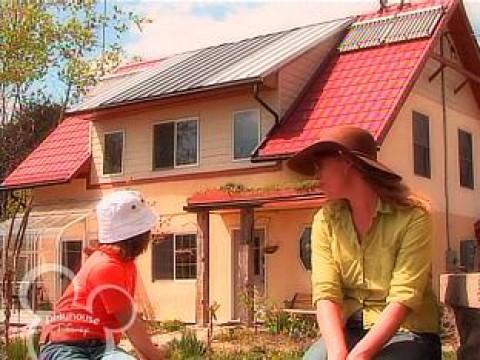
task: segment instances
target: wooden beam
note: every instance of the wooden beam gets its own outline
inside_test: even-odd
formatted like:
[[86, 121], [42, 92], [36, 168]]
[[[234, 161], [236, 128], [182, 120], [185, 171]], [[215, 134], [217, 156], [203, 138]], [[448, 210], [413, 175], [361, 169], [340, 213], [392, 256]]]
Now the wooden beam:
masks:
[[206, 327], [209, 322], [209, 210], [205, 210], [197, 213], [197, 224], [198, 228], [197, 237], [197, 274], [196, 297], [196, 324], [201, 326]]
[[242, 208], [240, 212], [240, 263], [242, 278], [243, 280], [242, 289], [246, 297], [240, 319], [242, 323], [244, 323], [248, 326], [252, 326], [254, 319], [254, 284], [253, 243], [254, 221], [254, 207], [249, 207], [247, 208]]
[[454, 89], [454, 93], [455, 95], [468, 83], [468, 79], [465, 79], [463, 82]]
[[433, 80], [445, 67], [444, 63], [443, 65], [442, 63], [436, 71], [435, 69], [435, 72], [430, 76], [428, 80], [429, 80], [429, 82], [433, 81]]
[[463, 75], [469, 79], [474, 81], [480, 84], [480, 76], [477, 75], [464, 68], [456, 63], [451, 61], [440, 55], [433, 53], [432, 52], [431, 56], [433, 59], [449, 67]]

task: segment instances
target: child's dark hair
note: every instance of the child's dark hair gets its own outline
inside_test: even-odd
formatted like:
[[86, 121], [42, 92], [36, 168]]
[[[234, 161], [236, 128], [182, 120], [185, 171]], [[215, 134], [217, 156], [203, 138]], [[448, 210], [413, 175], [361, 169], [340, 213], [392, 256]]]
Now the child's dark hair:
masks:
[[151, 231], [146, 232], [127, 239], [109, 244], [98, 244], [94, 246], [89, 247], [85, 249], [85, 253], [89, 256], [95, 251], [104, 249], [118, 251], [121, 257], [125, 261], [131, 261], [137, 258], [141, 254], [146, 251], [151, 237]]

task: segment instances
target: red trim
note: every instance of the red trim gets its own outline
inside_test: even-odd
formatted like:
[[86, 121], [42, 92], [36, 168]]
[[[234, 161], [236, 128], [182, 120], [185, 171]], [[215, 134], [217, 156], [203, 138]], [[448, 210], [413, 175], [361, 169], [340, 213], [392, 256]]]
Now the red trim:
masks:
[[87, 189], [106, 189], [124, 186], [145, 184], [175, 181], [182, 181], [204, 179], [229, 176], [263, 173], [280, 171], [282, 167], [281, 161], [276, 163], [277, 164], [266, 166], [250, 168], [234, 169], [215, 171], [193, 173], [174, 175], [126, 180], [115, 181], [107, 183], [100, 183], [92, 184], [89, 179], [87, 185]]

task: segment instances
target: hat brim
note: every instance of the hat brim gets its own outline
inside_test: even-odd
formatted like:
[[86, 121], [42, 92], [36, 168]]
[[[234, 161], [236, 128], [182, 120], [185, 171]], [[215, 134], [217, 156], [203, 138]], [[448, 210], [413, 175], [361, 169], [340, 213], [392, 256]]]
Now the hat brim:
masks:
[[328, 141], [321, 141], [311, 145], [298, 153], [290, 159], [287, 164], [289, 168], [298, 173], [309, 176], [314, 176], [315, 174], [314, 159], [324, 156], [328, 156], [332, 154], [340, 152], [346, 155], [354, 161], [354, 162], [361, 170], [369, 175], [376, 177], [382, 176], [394, 181], [401, 181], [402, 177], [386, 166], [378, 161], [370, 158], [357, 152], [352, 152], [351, 150], [336, 142]]

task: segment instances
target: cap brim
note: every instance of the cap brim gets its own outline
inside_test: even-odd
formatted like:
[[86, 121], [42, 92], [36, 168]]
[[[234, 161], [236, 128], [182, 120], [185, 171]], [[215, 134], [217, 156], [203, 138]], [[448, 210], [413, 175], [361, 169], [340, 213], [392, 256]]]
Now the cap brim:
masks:
[[330, 141], [321, 141], [310, 146], [299, 152], [288, 161], [287, 164], [289, 168], [298, 173], [309, 176], [315, 176], [315, 169], [313, 161], [316, 158], [329, 155], [336, 152], [342, 152], [351, 158], [361, 170], [373, 176], [383, 176], [395, 181], [401, 181], [402, 177], [383, 164], [366, 156], [362, 156], [361, 154], [355, 153], [338, 143]]

